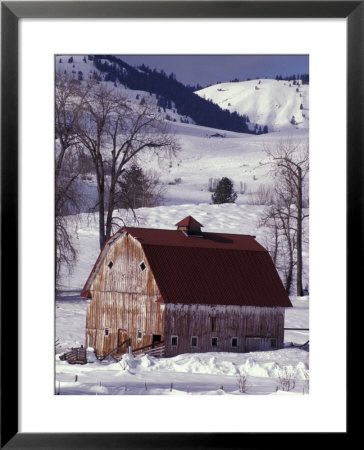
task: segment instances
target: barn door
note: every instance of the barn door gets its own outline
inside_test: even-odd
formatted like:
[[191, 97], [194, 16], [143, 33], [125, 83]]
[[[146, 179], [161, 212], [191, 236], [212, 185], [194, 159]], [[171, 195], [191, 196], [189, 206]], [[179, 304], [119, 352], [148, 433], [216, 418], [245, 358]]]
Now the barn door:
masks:
[[95, 348], [96, 344], [96, 329], [88, 329], [87, 334], [87, 336], [86, 347], [90, 347]]
[[[128, 339], [128, 334], [126, 330], [124, 329], [118, 329], [118, 339], [117, 346], [118, 346]], [[122, 348], [118, 349], [118, 353], [124, 353], [126, 352], [127, 344], [124, 345], [120, 347]]]
[[262, 338], [258, 337], [246, 337], [245, 344], [245, 352], [249, 352], [258, 351], [262, 350], [262, 346], [263, 342], [262, 343]]
[[155, 345], [160, 343], [161, 341], [161, 335], [153, 334], [152, 337], [152, 347], [154, 348]]

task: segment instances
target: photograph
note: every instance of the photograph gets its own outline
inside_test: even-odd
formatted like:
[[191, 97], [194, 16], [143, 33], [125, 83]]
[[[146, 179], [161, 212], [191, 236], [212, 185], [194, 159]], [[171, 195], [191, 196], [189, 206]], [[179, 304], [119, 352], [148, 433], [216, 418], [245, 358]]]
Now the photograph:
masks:
[[309, 302], [309, 206], [310, 56], [303, 54], [75, 54], [54, 55], [54, 219], [55, 223], [54, 370], [54, 395], [220, 395], [309, 396], [310, 365]]

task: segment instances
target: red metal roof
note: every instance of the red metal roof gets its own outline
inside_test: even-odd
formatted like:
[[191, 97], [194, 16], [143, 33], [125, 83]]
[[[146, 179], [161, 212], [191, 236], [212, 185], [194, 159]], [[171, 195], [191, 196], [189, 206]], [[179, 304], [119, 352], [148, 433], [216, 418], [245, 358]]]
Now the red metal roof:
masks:
[[265, 248], [256, 241], [253, 236], [221, 233], [204, 232], [203, 237], [191, 236], [187, 236], [182, 231], [176, 230], [149, 229], [145, 228], [123, 227], [122, 229], [128, 232], [143, 245], [173, 246], [180, 247], [210, 248], [221, 249], [230, 249], [256, 251], [261, 251], [266, 252]]
[[170, 230], [147, 229], [127, 227], [123, 228], [140, 242], [163, 299], [165, 303], [242, 305], [261, 306], [279, 306], [288, 307], [292, 305], [279, 277], [269, 254], [252, 236], [244, 235], [213, 233], [203, 233], [203, 238], [187, 236], [182, 231]]
[[[221, 233], [203, 233], [203, 237], [189, 236], [181, 231], [127, 227], [123, 227], [106, 244], [111, 245], [116, 236], [124, 232], [128, 233], [140, 242], [163, 299], [164, 303], [242, 305], [259, 306], [273, 306], [288, 307], [292, 305], [267, 250], [256, 241], [253, 236]], [[103, 259], [106, 255], [106, 250], [102, 251], [80, 295], [89, 296], [89, 289]]]

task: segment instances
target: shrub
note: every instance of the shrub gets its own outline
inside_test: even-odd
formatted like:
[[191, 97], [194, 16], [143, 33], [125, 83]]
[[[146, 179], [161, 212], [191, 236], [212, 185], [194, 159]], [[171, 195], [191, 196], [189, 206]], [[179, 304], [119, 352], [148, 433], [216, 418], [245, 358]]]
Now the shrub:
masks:
[[251, 195], [251, 199], [249, 203], [249, 204], [254, 205], [268, 205], [272, 204], [273, 200], [273, 192], [271, 186], [269, 185], [260, 184], [257, 190]]
[[247, 375], [244, 371], [243, 373], [239, 373], [238, 378], [237, 376], [237, 380], [238, 388], [240, 393], [245, 393], [246, 391]]
[[304, 370], [303, 373], [304, 377], [303, 388], [303, 393], [307, 392], [308, 394], [309, 390], [309, 372], [308, 370]]
[[213, 204], [234, 203], [237, 197], [237, 193], [233, 189], [233, 181], [226, 177], [223, 177], [217, 185], [216, 190], [211, 196]]
[[278, 376], [277, 385], [277, 390], [287, 391], [287, 392], [292, 390], [295, 388], [296, 382], [296, 372], [291, 370], [290, 371], [288, 367], [284, 367], [280, 372]]

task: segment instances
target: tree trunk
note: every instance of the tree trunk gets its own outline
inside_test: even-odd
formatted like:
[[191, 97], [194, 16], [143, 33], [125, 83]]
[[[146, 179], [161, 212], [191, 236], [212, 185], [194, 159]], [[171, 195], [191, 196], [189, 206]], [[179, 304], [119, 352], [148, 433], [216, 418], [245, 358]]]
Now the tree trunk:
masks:
[[288, 269], [286, 273], [285, 288], [286, 291], [289, 296], [291, 288], [292, 282], [293, 266], [293, 262], [291, 256], [290, 258], [289, 265]]
[[110, 186], [108, 194], [107, 216], [106, 220], [105, 239], [106, 241], [111, 237], [112, 231], [112, 223], [113, 213], [115, 205], [115, 194], [117, 177], [116, 170], [115, 147], [114, 143], [114, 148], [112, 152], [112, 160], [111, 173]]
[[106, 241], [105, 230], [105, 185], [103, 167], [95, 165], [96, 170], [97, 182], [98, 191], [99, 215], [99, 240], [100, 250], [102, 249]]
[[105, 230], [105, 220], [104, 213], [105, 215], [104, 206], [104, 186], [99, 186], [99, 193], [98, 197], [99, 201], [99, 238], [100, 250], [102, 249], [106, 241]]
[[115, 201], [115, 188], [111, 186], [109, 191], [108, 208], [106, 221], [105, 236], [105, 240], [107, 240], [111, 237], [112, 231], [112, 224], [113, 212]]
[[277, 260], [278, 251], [279, 243], [279, 237], [278, 226], [276, 223], [276, 221], [274, 221], [274, 235], [275, 233], [274, 250], [273, 261], [275, 266], [276, 266]]
[[302, 214], [302, 169], [298, 166], [297, 201], [297, 296], [303, 296], [302, 275], [303, 266], [302, 261]]

